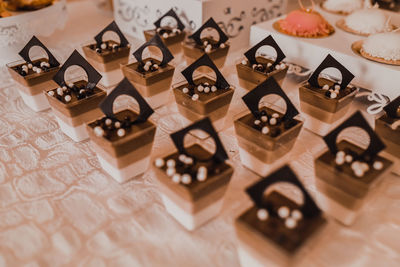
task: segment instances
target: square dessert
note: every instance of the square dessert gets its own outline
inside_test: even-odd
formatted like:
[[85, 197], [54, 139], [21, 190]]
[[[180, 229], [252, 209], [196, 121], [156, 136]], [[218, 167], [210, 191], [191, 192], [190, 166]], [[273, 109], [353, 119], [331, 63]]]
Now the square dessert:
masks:
[[[301, 130], [303, 125], [303, 121], [293, 118], [298, 115], [298, 111], [273, 77], [272, 77], [262, 83], [242, 98], [251, 112], [247, 112], [238, 116], [234, 123], [235, 132], [239, 147], [239, 151], [242, 164], [259, 175], [264, 176], [288, 159], [289, 153], [294, 145]], [[274, 94], [281, 96], [286, 101], [286, 111], [284, 114], [272, 108], [264, 106], [260, 108], [259, 103], [263, 96]]]
[[[238, 243], [238, 251], [240, 262], [242, 266], [292, 266], [300, 263], [306, 259], [318, 243], [320, 238], [326, 231], [327, 222], [323, 215], [288, 166], [285, 166], [247, 189], [247, 192], [253, 200], [254, 205], [239, 216], [235, 222], [235, 227]], [[277, 186], [281, 182], [288, 183], [299, 188], [304, 197], [303, 205], [298, 203], [288, 196], [272, 188], [268, 194], [267, 189], [273, 185]]]
[[[179, 18], [173, 9], [171, 9], [158, 19], [154, 24], [156, 28], [144, 31], [144, 36], [146, 41], [150, 41], [156, 34], [160, 36], [161, 39], [166, 46], [173, 55], [177, 55], [182, 51], [182, 47], [181, 42], [185, 39], [186, 33], [184, 30], [185, 26]], [[163, 22], [171, 18], [175, 21], [176, 25], [174, 26], [170, 24], [165, 25]], [[160, 52], [156, 49], [153, 49], [153, 47], [149, 47], [150, 50], [155, 50], [154, 53]]]
[[[302, 85], [299, 89], [300, 106], [305, 118], [305, 127], [315, 133], [322, 136], [327, 134], [330, 130], [334, 128], [346, 119], [348, 111], [354, 98], [358, 91], [356, 87], [349, 85], [354, 76], [330, 55], [325, 59], [312, 75], [308, 81]], [[342, 82], [339, 84], [329, 79], [319, 77], [320, 73], [325, 69], [332, 67], [338, 69], [342, 74]]]
[[[7, 64], [7, 66], [12, 78], [19, 84], [18, 89], [20, 95], [27, 106], [37, 112], [50, 108], [48, 101], [42, 92], [46, 91], [58, 85], [53, 80], [53, 76], [56, 74], [60, 67], [59, 63], [47, 48], [34, 36], [19, 53], [23, 60], [18, 61]], [[35, 46], [39, 46], [47, 53], [47, 57], [39, 57], [32, 60], [29, 55], [30, 49]]]
[[394, 174], [400, 175], [400, 157], [400, 107], [399, 109], [400, 101], [400, 96], [399, 96], [384, 107], [385, 113], [381, 116], [375, 120], [375, 130], [382, 139], [386, 146], [386, 147], [383, 153], [384, 156], [395, 162], [393, 170]]
[[[116, 180], [121, 183], [138, 176], [144, 173], [148, 168], [150, 161], [150, 156], [156, 130], [156, 125], [147, 119], [154, 112], [128, 80], [124, 79], [105, 99], [100, 105], [100, 107], [105, 115], [89, 123], [87, 127], [91, 142], [103, 169]], [[119, 95], [128, 95], [133, 97], [139, 103], [140, 109], [139, 113], [129, 109], [125, 109], [115, 113], [113, 111], [113, 102]]]
[[[54, 114], [62, 131], [72, 139], [77, 142], [87, 139], [89, 137], [86, 128], [86, 123], [92, 121], [101, 116], [101, 110], [97, 107], [106, 96], [106, 91], [96, 83], [101, 79], [101, 75], [75, 50], [56, 74], [53, 79], [60, 87], [46, 91], [47, 98]], [[64, 79], [65, 72], [69, 67], [74, 65], [81, 66], [87, 73], [89, 77], [79, 78], [66, 82]]]
[[[152, 39], [144, 44], [134, 52], [135, 62], [122, 66], [122, 71], [124, 75], [136, 88], [144, 98], [153, 108], [157, 108], [167, 103], [169, 99], [171, 85], [175, 67], [169, 64], [168, 63], [174, 58], [168, 49], [162, 42], [159, 36], [155, 35]], [[161, 52], [163, 57], [159, 60], [151, 56], [144, 59], [142, 57], [143, 50], [149, 46], [158, 47]]]
[[[270, 77], [274, 77], [274, 78], [281, 86], [288, 70], [288, 66], [281, 61], [286, 57], [282, 51], [271, 35], [261, 41], [250, 49], [244, 54], [246, 58], [242, 60], [236, 64], [236, 68], [239, 80], [239, 83], [244, 89], [251, 90], [261, 83], [266, 80]], [[275, 60], [270, 59], [264, 56], [258, 55], [259, 49], [266, 46], [271, 47], [275, 50], [277, 55]]]
[[[178, 132], [171, 135], [174, 141], [178, 151], [161, 158], [157, 158], [154, 163], [156, 176], [159, 183], [160, 192], [165, 206], [168, 212], [181, 224], [187, 229], [191, 231], [202, 225], [218, 215], [221, 210], [223, 202], [223, 197], [230, 181], [233, 172], [233, 168], [225, 162], [227, 158], [226, 153], [216, 133], [211, 124], [210, 120], [206, 118]], [[216, 144], [217, 148], [214, 154], [211, 153], [201, 145], [197, 144], [193, 144], [185, 148], [183, 146], [183, 139], [190, 130], [195, 128], [203, 130], [210, 134]]]
[[[357, 112], [323, 139], [327, 144], [329, 149], [323, 151], [315, 160], [316, 185], [319, 190], [318, 199], [321, 208], [345, 225], [351, 225], [366, 205], [375, 195], [377, 188], [382, 180], [391, 170], [393, 162], [377, 154], [385, 147], [379, 138], [370, 127], [360, 112]], [[358, 127], [367, 132], [370, 137], [370, 144], [366, 150], [350, 141], [342, 140], [336, 143], [337, 136], [347, 127]]]
[[[128, 63], [130, 51], [130, 44], [115, 22], [112, 23], [102, 30], [99, 34], [94, 37], [96, 43], [91, 43], [82, 47], [85, 56], [91, 65], [95, 67], [99, 71], [102, 76], [101, 84], [107, 87], [113, 86], [120, 82], [123, 78], [123, 75], [121, 71], [120, 66]], [[119, 36], [120, 40], [119, 42], [112, 40], [107, 40], [103, 41], [103, 35], [107, 32], [114, 32]]]
[[[182, 72], [186, 80], [172, 86], [175, 98], [180, 114], [191, 122], [199, 120], [205, 117], [209, 117], [217, 131], [219, 131], [223, 129], [225, 122], [225, 115], [226, 115], [235, 90], [228, 83], [208, 56], [205, 54]], [[207, 66], [214, 70], [217, 77], [216, 79], [208, 75], [204, 74], [197, 76], [193, 78], [193, 73], [197, 68], [203, 66]], [[200, 133], [197, 137], [204, 138]]]
[[[227, 55], [230, 47], [227, 36], [212, 18], [211, 18], [201, 26], [197, 31], [187, 38], [185, 40], [182, 44], [183, 52], [186, 59], [187, 64], [190, 65], [194, 62], [204, 54], [208, 54], [217, 67], [220, 69], [224, 66]], [[219, 36], [219, 38], [209, 35], [203, 36], [202, 33], [204, 30], [210, 28], [212, 28], [216, 30]], [[206, 72], [205, 68], [202, 68], [198, 71]]]

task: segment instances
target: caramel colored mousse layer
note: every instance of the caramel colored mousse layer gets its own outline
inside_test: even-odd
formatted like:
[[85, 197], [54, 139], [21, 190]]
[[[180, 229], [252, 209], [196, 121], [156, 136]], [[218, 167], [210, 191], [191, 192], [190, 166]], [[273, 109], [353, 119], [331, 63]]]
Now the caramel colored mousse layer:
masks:
[[398, 158], [400, 158], [400, 127], [395, 128], [397, 129], [392, 129], [391, 125], [392, 126], [395, 123], [400, 120], [400, 118], [391, 118], [385, 114], [375, 120], [375, 130], [378, 135], [383, 139], [386, 146], [386, 147], [385, 151], [394, 156]]
[[112, 40], [108, 40], [110, 41], [103, 42], [107, 45], [106, 49], [97, 48], [97, 44], [91, 44], [87, 45], [82, 48], [85, 55], [90, 64], [94, 66], [98, 70], [103, 72], [114, 71], [112, 70], [120, 69], [120, 65], [129, 63], [128, 62], [130, 50], [130, 45], [124, 47], [120, 47], [118, 43]]

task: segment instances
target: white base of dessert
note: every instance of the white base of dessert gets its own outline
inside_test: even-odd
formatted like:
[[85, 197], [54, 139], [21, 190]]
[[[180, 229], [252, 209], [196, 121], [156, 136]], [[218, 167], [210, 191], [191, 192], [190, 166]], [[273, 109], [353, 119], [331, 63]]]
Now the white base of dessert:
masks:
[[290, 153], [287, 153], [286, 155], [270, 164], [265, 163], [249, 153], [245, 150], [239, 146], [239, 152], [242, 165], [254, 172], [260, 176], [264, 177], [266, 176], [272, 171], [276, 169], [287, 162], [289, 158]]
[[338, 120], [332, 123], [327, 123], [313, 117], [305, 113], [302, 113], [302, 117], [304, 117], [304, 127], [309, 130], [320, 136], [324, 136], [326, 135], [332, 130], [341, 124], [347, 117], [345, 116]]
[[239, 258], [240, 264], [243, 267], [263, 267], [267, 266], [270, 267], [277, 266], [275, 267], [282, 266], [286, 266], [285, 262], [279, 261], [275, 261], [271, 258], [268, 258], [268, 262], [262, 261], [264, 262], [260, 262], [255, 256], [254, 258], [252, 254], [248, 249], [250, 248], [246, 248], [239, 242], [237, 249]]
[[392, 173], [396, 174], [396, 175], [400, 176], [400, 159], [384, 151], [382, 153], [381, 151], [381, 156], [386, 158], [391, 161], [393, 161]]
[[29, 95], [25, 93], [21, 90], [19, 90], [19, 93], [25, 104], [29, 107], [36, 112], [42, 111], [50, 108], [50, 106], [46, 97], [43, 92], [35, 95]]
[[[201, 130], [193, 130], [189, 132], [191, 133], [190, 134], [202, 140], [206, 139], [209, 137], [208, 133], [205, 132]], [[217, 132], [218, 132], [224, 129], [225, 121], [225, 117], [212, 122], [213, 126]], [[185, 122], [185, 124], [189, 125], [193, 123], [193, 121], [191, 121], [188, 119], [182, 116]]]
[[144, 97], [148, 104], [154, 109], [155, 109], [162, 106], [167, 104], [170, 100], [171, 90], [167, 90], [149, 97]]
[[121, 183], [125, 182], [144, 173], [147, 169], [149, 165], [150, 161], [150, 156], [148, 156], [141, 160], [135, 162], [123, 168], [119, 169], [113, 166], [109, 163], [102, 157], [98, 154], [97, 155], [98, 159], [103, 169], [113, 178], [118, 182]]
[[222, 198], [214, 203], [194, 214], [189, 213], [184, 210], [177, 205], [168, 197], [164, 194], [161, 194], [164, 205], [168, 213], [169, 213], [181, 224], [188, 230], [191, 231], [204, 224], [219, 214], [222, 208], [223, 202], [223, 198]]
[[319, 207], [325, 212], [326, 212], [344, 225], [349, 226], [354, 222], [357, 216], [360, 212], [361, 208], [359, 210], [355, 211], [348, 209], [332, 199], [320, 192], [318, 192], [317, 195], [317, 202]]
[[61, 119], [60, 119], [56, 116], [57, 121], [61, 130], [68, 136], [76, 142], [79, 142], [85, 140], [89, 138], [89, 136], [87, 132], [86, 125], [84, 124], [79, 125], [74, 127], [69, 125], [66, 123]]
[[99, 71], [99, 72], [102, 76], [102, 79], [100, 80], [100, 84], [108, 88], [108, 87], [112, 87], [116, 85], [121, 82], [124, 77], [121, 68], [120, 70], [119, 68], [112, 71], [104, 72]]

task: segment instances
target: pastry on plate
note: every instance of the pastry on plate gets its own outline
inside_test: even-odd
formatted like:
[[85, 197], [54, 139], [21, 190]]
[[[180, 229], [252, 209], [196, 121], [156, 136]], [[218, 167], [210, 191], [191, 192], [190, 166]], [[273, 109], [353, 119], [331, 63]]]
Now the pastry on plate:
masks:
[[[222, 144], [217, 134], [208, 118], [204, 118], [175, 133], [170, 135], [177, 149], [177, 151], [156, 159], [154, 162], [156, 178], [159, 184], [159, 188], [165, 208], [175, 219], [187, 229], [191, 231], [197, 228], [220, 214], [223, 203], [225, 192], [229, 184], [233, 171], [232, 166], [227, 163], [228, 157]], [[196, 143], [188, 145], [184, 144], [185, 136], [193, 129], [201, 130], [209, 134], [213, 140], [216, 147], [214, 152], [210, 152], [208, 148], [204, 145]]]
[[[53, 80], [54, 76], [60, 68], [60, 64], [49, 50], [37, 37], [33, 36], [23, 49], [19, 53], [22, 59], [18, 61], [7, 64], [7, 66], [12, 78], [20, 85], [17, 87], [20, 95], [24, 101], [26, 105], [35, 111], [41, 111], [50, 108], [49, 104], [43, 92], [58, 86]], [[38, 55], [31, 58], [30, 53], [32, 47], [41, 47], [46, 54], [44, 55]]]
[[359, 9], [363, 8], [363, 6], [364, 0], [326, 0], [321, 3], [321, 7], [325, 10], [331, 12], [345, 15], [349, 14]]

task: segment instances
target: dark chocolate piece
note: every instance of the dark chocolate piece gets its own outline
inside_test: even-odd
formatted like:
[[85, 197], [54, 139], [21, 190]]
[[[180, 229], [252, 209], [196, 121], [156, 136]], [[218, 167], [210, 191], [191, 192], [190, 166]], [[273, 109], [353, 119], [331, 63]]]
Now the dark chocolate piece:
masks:
[[80, 53], [76, 50], [73, 51], [73, 52], [53, 78], [53, 79], [59, 86], [63, 86], [66, 85], [65, 77], [65, 73], [68, 68], [75, 65], [75, 66], [79, 66], [83, 68], [87, 75], [88, 81], [86, 88], [90, 89], [94, 89], [99, 81], [101, 80], [102, 76], [102, 75], [93, 68]]
[[172, 7], [169, 11], [162, 16], [156, 21], [155, 20], [154, 24], [156, 28], [161, 28], [161, 24], [162, 20], [166, 17], [170, 17], [174, 18], [177, 23], [177, 28], [182, 31], [183, 31], [185, 27], [181, 20], [179, 18], [175, 11], [174, 11]]
[[120, 47], [124, 47], [128, 46], [129, 42], [128, 41], [118, 26], [114, 20], [112, 23], [111, 23], [98, 34], [94, 37], [98, 47], [100, 47], [100, 46], [103, 41], [103, 36], [105, 33], [110, 31], [115, 33], [119, 36], [120, 40], [120, 44], [119, 45]]
[[309, 217], [309, 218], [319, 216], [321, 213], [321, 211], [316, 204], [305, 188], [292, 170], [288, 165], [283, 166], [283, 167], [264, 178], [263, 178], [258, 182], [246, 189], [247, 193], [256, 205], [257, 207], [266, 209], [268, 213], [276, 217], [280, 216], [276, 212], [272, 205], [264, 200], [264, 192], [266, 192], [268, 188], [274, 184], [282, 182], [289, 183], [299, 188], [303, 195], [304, 202], [300, 209], [304, 216]]
[[48, 61], [50, 65], [50, 67], [56, 67], [60, 65], [60, 64], [57, 60], [44, 44], [35, 36], [34, 35], [31, 39], [19, 53], [19, 54], [26, 62], [31, 63], [32, 63], [29, 53], [32, 47], [36, 46], [40, 47], [44, 49], [48, 57]]
[[389, 117], [394, 118], [400, 118], [399, 112], [398, 111], [400, 107], [400, 96], [397, 97], [397, 98], [392, 101], [384, 107], [384, 110]]
[[291, 101], [272, 76], [270, 77], [244, 96], [242, 98], [245, 103], [249, 109], [255, 117], [259, 117], [261, 113], [259, 107], [259, 103], [263, 97], [269, 95], [274, 94], [278, 95], [283, 98], [286, 104], [286, 111], [283, 117], [284, 120], [292, 119], [299, 114], [298, 110], [295, 107]]
[[334, 68], [340, 71], [342, 76], [342, 78], [340, 86], [340, 90], [343, 90], [348, 86], [355, 76], [347, 69], [334, 58], [329, 54], [328, 54], [326, 58], [323, 61], [317, 68], [311, 76], [308, 81], [310, 85], [316, 88], [322, 88], [319, 84], [318, 79], [322, 71], [328, 68]]
[[285, 55], [279, 46], [270, 34], [269, 36], [264, 39], [250, 49], [244, 54], [251, 64], [256, 64], [260, 63], [257, 60], [256, 53], [259, 48], [265, 46], [269, 46], [273, 48], [276, 52], [277, 56], [275, 61], [272, 63], [272, 67], [276, 67], [274, 66], [278, 64], [286, 57]]
[[169, 50], [163, 42], [158, 34], [156, 34], [152, 39], [145, 43], [134, 52], [133, 55], [136, 59], [139, 62], [143, 63], [143, 59], [142, 56], [144, 49], [150, 46], [154, 46], [159, 48], [160, 49], [163, 56], [160, 66], [163, 66], [167, 64], [174, 58], [170, 51]]
[[323, 138], [328, 147], [332, 154], [336, 154], [339, 151], [337, 147], [337, 138], [341, 132], [347, 128], [352, 127], [357, 127], [362, 129], [369, 135], [370, 141], [368, 148], [364, 152], [359, 155], [365, 161], [369, 162], [381, 151], [385, 148], [384, 144], [377, 134], [374, 131], [366, 120], [363, 116], [360, 111], [356, 111], [353, 115], [333, 130], [327, 135]]
[[[217, 133], [214, 128], [209, 118], [207, 117], [194, 123], [185, 128], [170, 135], [179, 153], [192, 156], [194, 158], [199, 161], [208, 161], [211, 159], [217, 162], [223, 162], [228, 159], [228, 156]], [[209, 134], [212, 139], [213, 139], [215, 143], [216, 149], [215, 153], [209, 158], [205, 159], [201, 158], [195, 158], [194, 156], [187, 152], [184, 146], [184, 137], [192, 130], [201, 130]]]
[[114, 118], [115, 116], [113, 109], [114, 102], [117, 97], [123, 95], [127, 95], [133, 97], [139, 105], [139, 114], [134, 121], [130, 122], [132, 124], [146, 121], [154, 112], [154, 111], [133, 85], [129, 82], [127, 78], [124, 78], [108, 96], [101, 102], [99, 106], [102, 111], [107, 117]]
[[202, 45], [202, 42], [201, 35], [203, 31], [204, 30], [208, 28], [212, 28], [216, 30], [218, 32], [219, 38], [218, 43], [217, 41], [218, 46], [223, 43], [225, 43], [229, 39], [227, 35], [225, 34], [212, 17], [211, 17], [194, 33], [190, 36], [188, 37], [194, 40], [198, 45]]
[[193, 74], [196, 69], [202, 66], [207, 66], [211, 68], [215, 73], [217, 78], [216, 79], [215, 85], [220, 89], [226, 89], [230, 87], [229, 83], [227, 82], [220, 71], [207, 54], [205, 54], [202, 56], [185, 69], [181, 72], [182, 74], [190, 85], [195, 85], [193, 78]]

